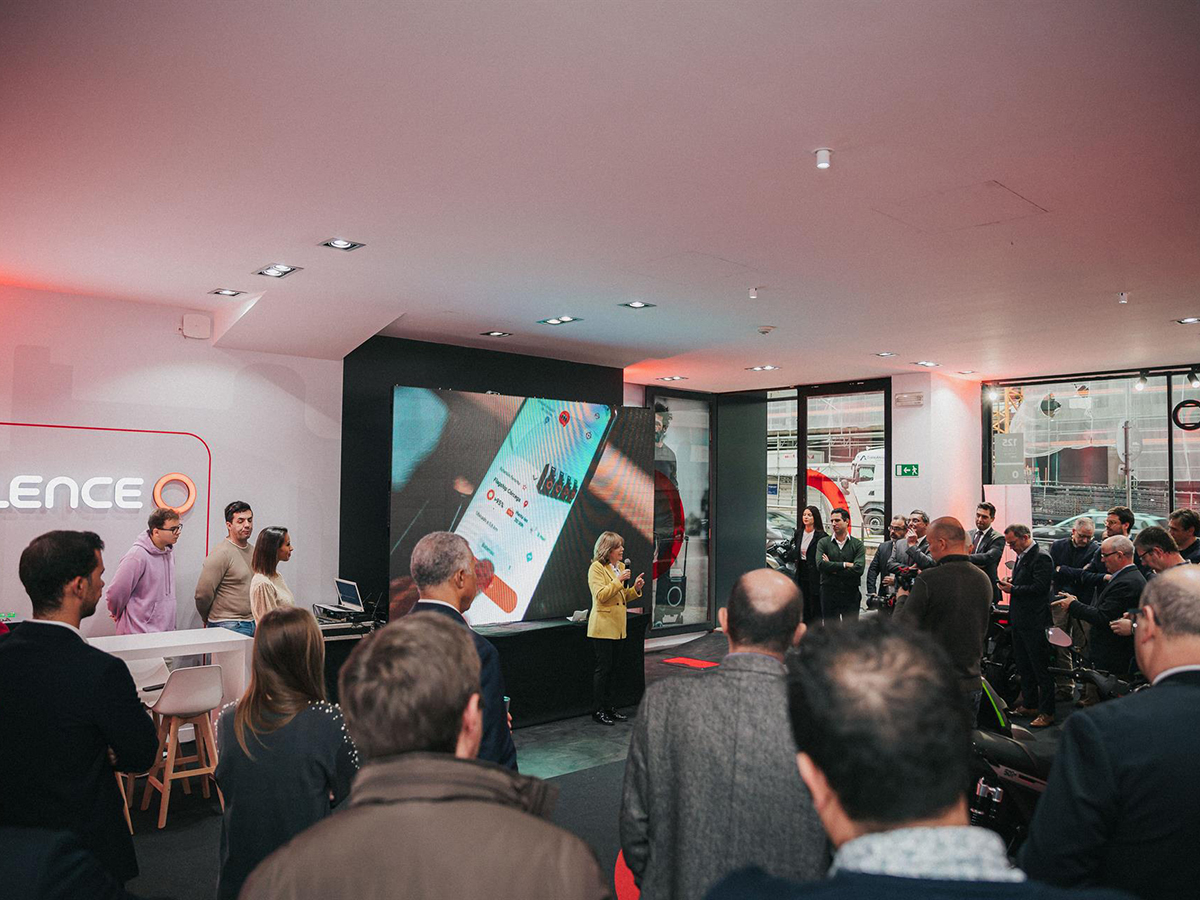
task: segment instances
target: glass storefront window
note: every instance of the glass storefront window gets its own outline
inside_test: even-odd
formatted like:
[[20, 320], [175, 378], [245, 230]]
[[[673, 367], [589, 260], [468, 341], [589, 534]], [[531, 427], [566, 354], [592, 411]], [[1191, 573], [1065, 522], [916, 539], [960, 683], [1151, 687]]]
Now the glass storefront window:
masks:
[[660, 395], [655, 398], [655, 555], [653, 567], [653, 628], [707, 623], [709, 619], [709, 577], [710, 403], [706, 400]]
[[[1136, 515], [1135, 530], [1151, 525], [1164, 525], [1171, 507], [1168, 429], [1167, 376], [1149, 377], [1139, 391], [1137, 376], [1100, 379], [1067, 379], [1056, 383], [1002, 386], [992, 389], [992, 484], [1030, 484], [1034, 537], [1047, 543], [1069, 534], [1072, 521], [1085, 514], [1093, 517], [1101, 534], [1107, 510], [1116, 505], [1128, 505]], [[1195, 458], [1200, 472], [1200, 448]], [[1185, 452], [1198, 444], [1184, 445]]]

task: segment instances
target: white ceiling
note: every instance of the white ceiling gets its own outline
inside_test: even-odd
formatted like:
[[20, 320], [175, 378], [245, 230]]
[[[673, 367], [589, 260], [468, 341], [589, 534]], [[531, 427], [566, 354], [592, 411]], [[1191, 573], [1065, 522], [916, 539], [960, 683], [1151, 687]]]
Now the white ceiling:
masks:
[[[1200, 360], [1200, 329], [1171, 323], [1200, 309], [1200, 3], [1141, 0], [1040, 3], [972, 0], [603, 2], [589, 0], [294, 3], [283, 0], [90, 3], [39, 0], [0, 11], [0, 299], [5, 285], [202, 309], [238, 306], [206, 293], [225, 286], [263, 295], [240, 319], [226, 313], [221, 345], [338, 358], [376, 332], [624, 366], [632, 382], [685, 374], [684, 389], [727, 390], [907, 372], [918, 358], [996, 378]], [[282, 282], [250, 274], [272, 261], [305, 267]], [[367, 243], [351, 254], [316, 246], [333, 235]], [[534, 322], [563, 312], [584, 320], [554, 329]], [[834, 147], [832, 169], [817, 171], [811, 150]], [[636, 313], [617, 305], [635, 298], [658, 305]], [[765, 362], [782, 369], [758, 375], [743, 368]], [[480, 338], [489, 328], [515, 332], [509, 339]]]

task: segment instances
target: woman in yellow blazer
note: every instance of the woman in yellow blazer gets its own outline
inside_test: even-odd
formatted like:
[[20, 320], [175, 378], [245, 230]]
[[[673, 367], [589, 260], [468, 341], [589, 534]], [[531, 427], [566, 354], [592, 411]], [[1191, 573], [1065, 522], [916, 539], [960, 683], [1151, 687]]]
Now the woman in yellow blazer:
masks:
[[596, 541], [593, 558], [588, 571], [588, 583], [592, 598], [592, 607], [588, 622], [587, 636], [592, 639], [596, 660], [594, 676], [594, 710], [592, 716], [595, 721], [609, 726], [628, 718], [611, 707], [611, 677], [614, 659], [621, 641], [627, 637], [626, 606], [631, 600], [641, 597], [645, 577], [639, 573], [632, 587], [624, 587], [632, 572], [623, 565], [624, 544], [621, 536], [613, 532], [603, 532]]

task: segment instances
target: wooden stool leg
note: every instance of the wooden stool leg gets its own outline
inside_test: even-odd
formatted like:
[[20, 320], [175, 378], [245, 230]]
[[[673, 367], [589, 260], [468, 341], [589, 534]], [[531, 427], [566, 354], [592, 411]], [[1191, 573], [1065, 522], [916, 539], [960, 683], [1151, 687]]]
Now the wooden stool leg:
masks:
[[147, 780], [140, 807], [142, 811], [147, 811], [154, 786], [155, 772], [161, 773], [163, 762], [163, 757], [168, 736], [168, 729], [167, 724], [162, 717], [156, 717], [158, 726], [159, 743], [155, 757], [155, 761], [147, 773]]
[[128, 798], [125, 789], [124, 780], [121, 772], [114, 772], [120, 793], [122, 802], [122, 810], [130, 834], [134, 834], [129, 808]]
[[[207, 715], [202, 718], [203, 735], [206, 751], [207, 765], [211, 766], [213, 774], [206, 776], [204, 797], [208, 797], [208, 779], [212, 779], [214, 785], [216, 785], [215, 772], [219, 759], [211, 718]], [[223, 795], [217, 785], [217, 793], [221, 810], [224, 811], [224, 804]]]
[[165, 826], [171, 789], [171, 782], [174, 775], [175, 761], [178, 749], [178, 736], [179, 722], [178, 718], [170, 717], [170, 723], [166, 762], [163, 771], [160, 808], [157, 828], [161, 829]]
[[[195, 718], [189, 721], [193, 724], [196, 747], [197, 768], [202, 771], [209, 767], [207, 747], [200, 718], [208, 718], [204, 716]], [[209, 778], [207, 774], [199, 774], [199, 778], [202, 795], [206, 800], [210, 798]]]

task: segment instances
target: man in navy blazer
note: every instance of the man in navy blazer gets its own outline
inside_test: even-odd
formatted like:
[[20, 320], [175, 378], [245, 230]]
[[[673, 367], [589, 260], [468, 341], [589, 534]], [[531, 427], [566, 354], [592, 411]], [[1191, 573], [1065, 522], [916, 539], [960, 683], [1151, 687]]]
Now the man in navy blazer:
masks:
[[85, 849], [121, 883], [138, 873], [134, 847], [126, 825], [114, 771], [145, 771], [154, 763], [158, 743], [153, 722], [140, 703], [130, 671], [121, 660], [89, 645], [79, 630], [80, 622], [95, 611], [103, 586], [102, 540], [93, 532], [51, 531], [35, 539], [20, 555], [19, 576], [32, 603], [33, 616], [0, 640], [0, 769], [7, 777], [0, 795], [0, 825], [74, 832]]
[[1054, 601], [1053, 605], [1066, 610], [1071, 616], [1091, 623], [1089, 654], [1092, 662], [1097, 668], [1119, 676], [1128, 675], [1133, 656], [1133, 643], [1131, 638], [1116, 633], [1109, 628], [1109, 623], [1123, 617], [1126, 612], [1137, 606], [1139, 597], [1148, 582], [1133, 562], [1134, 544], [1125, 536], [1116, 536], [1105, 539], [1101, 545], [1100, 556], [1111, 578], [1104, 586], [1093, 604], [1086, 604], [1068, 593]]
[[420, 598], [411, 612], [429, 612], [448, 616], [469, 630], [481, 663], [481, 686], [484, 728], [478, 759], [496, 763], [517, 771], [516, 752], [504, 700], [505, 688], [497, 650], [488, 640], [471, 629], [463, 614], [471, 605], [478, 591], [475, 566], [476, 561], [468, 543], [461, 536], [448, 532], [433, 532], [423, 537], [415, 546], [411, 556], [410, 573], [420, 592]]
[[1055, 683], [1049, 671], [1050, 646], [1044, 632], [1051, 624], [1050, 592], [1053, 576], [1053, 560], [1033, 541], [1028, 525], [1012, 524], [1005, 529], [1005, 542], [1018, 555], [1010, 579], [1000, 579], [1000, 589], [1009, 595], [1009, 612], [1014, 654], [1021, 683], [1021, 702], [1013, 711], [1014, 715], [1033, 716], [1030, 727], [1043, 727], [1053, 724], [1055, 715]]
[[998, 568], [1005, 546], [1005, 538], [992, 527], [996, 513], [995, 505], [985, 501], [978, 504], [976, 512], [976, 528], [969, 536], [970, 547], [969, 560], [987, 574], [993, 585], [993, 603], [999, 603], [1002, 599], [1002, 593], [999, 587]]
[[1155, 900], [1196, 897], [1200, 873], [1200, 781], [1195, 767], [1200, 737], [1200, 568], [1186, 565], [1163, 572], [1148, 582], [1135, 615], [1133, 637], [1137, 662], [1153, 687], [1072, 715], [1065, 724], [1048, 785], [1037, 806], [1028, 839], [1021, 850], [1020, 863], [1031, 876], [1054, 884], [1112, 886]]
[[992, 831], [970, 825], [965, 789], [970, 779], [970, 719], [962, 700], [958, 679], [945, 656], [930, 637], [884, 617], [874, 617], [807, 634], [792, 657], [787, 700], [797, 749], [797, 766], [836, 853], [827, 879], [801, 884], [768, 875], [758, 868], [729, 875], [708, 894], [709, 900], [766, 900], [770, 898], [837, 898], [841, 900], [958, 900], [968, 897], [978, 900], [1056, 900], [1077, 896], [1106, 900], [1127, 895], [1095, 890], [1082, 895], [1029, 882], [1024, 873], [1010, 865], [1003, 840]]

